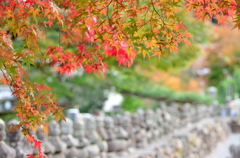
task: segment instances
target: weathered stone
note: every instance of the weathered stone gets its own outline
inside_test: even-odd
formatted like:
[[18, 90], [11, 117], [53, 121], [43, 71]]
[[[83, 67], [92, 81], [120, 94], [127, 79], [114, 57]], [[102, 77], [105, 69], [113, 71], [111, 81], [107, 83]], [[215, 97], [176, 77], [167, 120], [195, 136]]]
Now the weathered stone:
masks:
[[231, 152], [231, 157], [234, 158], [239, 158], [240, 156], [240, 146], [238, 145], [231, 145], [229, 148], [230, 154]]
[[61, 121], [61, 134], [62, 132], [61, 137], [62, 141], [66, 143], [67, 147], [67, 148], [64, 152], [64, 153], [66, 157], [67, 158], [74, 158], [78, 156], [78, 149], [77, 151], [76, 147], [78, 144], [77, 140], [72, 136], [73, 130], [73, 123], [71, 119], [67, 118], [64, 120], [66, 121], [62, 120]]
[[134, 150], [135, 145], [136, 147], [135, 136], [132, 124], [132, 120], [131, 113], [129, 112], [124, 112], [124, 114], [122, 116], [119, 120], [119, 125], [120, 123], [119, 127], [120, 126], [126, 131], [128, 136], [127, 141], [128, 145], [127, 143], [127, 148], [128, 152], [133, 152]]
[[98, 146], [100, 150], [101, 154], [101, 158], [106, 158], [107, 156], [108, 146], [107, 141], [108, 137], [107, 133], [104, 128], [104, 117], [99, 115], [95, 117], [96, 119], [96, 130], [100, 137], [101, 137], [101, 141], [98, 142]]
[[164, 133], [164, 122], [162, 117], [163, 113], [162, 115], [162, 110], [159, 108], [157, 108], [155, 112], [155, 113], [154, 117], [155, 115], [156, 127], [158, 131], [158, 135], [159, 133], [158, 137], [161, 137]]
[[156, 127], [156, 125], [154, 121], [154, 113], [153, 111], [149, 109], [149, 111], [148, 109], [145, 113], [145, 120], [146, 128], [145, 128], [147, 135], [148, 143], [150, 143], [154, 140], [157, 139], [158, 135], [159, 135], [158, 131]]
[[84, 119], [86, 130], [86, 137], [90, 142], [90, 143], [87, 147], [89, 153], [89, 157], [94, 158], [100, 158], [100, 150], [98, 146], [99, 145], [97, 145], [100, 140], [100, 138], [96, 131], [96, 126], [94, 118], [91, 114], [84, 114]]
[[17, 129], [13, 129], [9, 130], [10, 126], [14, 125], [18, 125], [19, 123], [20, 122], [16, 120], [12, 120], [8, 122], [7, 127], [7, 138], [10, 146], [15, 149], [16, 153], [16, 158], [24, 158], [26, 157], [26, 153], [24, 153], [24, 151], [22, 147], [23, 136], [19, 129], [15, 128]]
[[81, 113], [78, 113], [74, 119], [75, 121], [73, 125], [73, 129], [74, 129], [73, 135], [78, 141], [77, 147], [78, 153], [78, 158], [87, 158], [89, 157], [89, 153], [87, 149], [87, 147], [90, 143], [88, 139], [85, 136], [85, 125], [83, 119], [83, 117]]
[[59, 136], [60, 134], [60, 129], [58, 123], [54, 120], [52, 120], [49, 124], [49, 140], [51, 144], [55, 147], [55, 152], [52, 157], [55, 158], [65, 158], [65, 157], [64, 153], [67, 147], [67, 144], [61, 140]]
[[[22, 144], [22, 148], [25, 154], [28, 155], [28, 154], [35, 155], [37, 151], [36, 149], [32, 148], [32, 146], [30, 142], [26, 140], [28, 139], [28, 138], [24, 136], [23, 139]], [[29, 130], [30, 134], [34, 135], [33, 132], [33, 130]]]
[[127, 132], [121, 125], [121, 120], [123, 116], [119, 114], [117, 114], [114, 119], [115, 124], [115, 128], [116, 138], [118, 140], [119, 144], [119, 146], [122, 146], [119, 149], [119, 153], [120, 155], [124, 155], [127, 150], [128, 144], [129, 146], [128, 142], [129, 144], [128, 140], [129, 136]]
[[55, 152], [55, 147], [49, 142], [48, 137], [47, 139], [42, 129], [42, 126], [39, 126], [38, 130], [36, 132], [37, 137], [42, 143], [43, 152], [50, 158], [52, 158], [52, 154], [56, 153]]
[[4, 141], [5, 137], [6, 139], [6, 134], [5, 130], [6, 126], [4, 121], [1, 118], [0, 121], [0, 158], [15, 158], [16, 156], [16, 151], [11, 147], [7, 145]]
[[132, 121], [133, 129], [135, 137], [136, 147], [138, 148], [142, 148], [146, 146], [147, 139], [146, 136], [146, 130], [140, 126], [140, 122], [139, 118], [140, 116], [136, 113], [135, 112], [132, 116]]
[[116, 140], [116, 136], [114, 130], [113, 131], [114, 127], [114, 123], [113, 119], [109, 116], [106, 116], [104, 122], [105, 120], [105, 129], [108, 135], [107, 144], [108, 142], [108, 152], [114, 152], [118, 151], [118, 141]]

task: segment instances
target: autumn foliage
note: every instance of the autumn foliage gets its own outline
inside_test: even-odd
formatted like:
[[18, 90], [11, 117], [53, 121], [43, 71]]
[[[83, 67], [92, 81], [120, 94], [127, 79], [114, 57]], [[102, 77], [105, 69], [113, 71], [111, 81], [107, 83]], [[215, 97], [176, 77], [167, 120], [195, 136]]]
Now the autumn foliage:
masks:
[[[3, 82], [11, 86], [13, 93], [17, 98], [18, 102], [15, 109], [21, 121], [17, 128], [21, 128], [22, 132], [29, 137], [29, 141], [36, 144], [35, 146], [39, 149], [39, 157], [44, 157], [39, 144], [29, 132], [29, 129], [36, 129], [38, 125], [43, 125], [45, 133], [48, 133], [46, 119], [49, 114], [53, 114], [58, 119], [64, 119], [62, 112], [63, 108], [58, 105], [50, 87], [37, 83], [32, 82], [28, 75], [28, 69], [32, 66], [39, 67], [46, 64], [57, 67], [57, 71], [61, 73], [70, 73], [79, 67], [83, 67], [88, 73], [97, 72], [105, 73], [109, 66], [104, 59], [111, 57], [115, 57], [117, 62], [121, 65], [131, 66], [137, 54], [141, 54], [144, 56], [159, 56], [169, 53], [178, 52], [178, 44], [183, 43], [190, 45], [191, 34], [187, 30], [183, 22], [177, 15], [180, 8], [184, 6], [193, 11], [197, 18], [202, 20], [206, 19], [210, 19], [214, 16], [220, 24], [225, 24], [229, 17], [234, 18], [235, 27], [240, 28], [239, 2], [234, 0], [189, 0], [185, 1], [177, 0], [147, 0], [145, 1], [135, 0], [31, 0], [1, 0], [0, 5], [0, 67], [4, 77]], [[54, 46], [49, 46], [45, 51], [39, 46], [38, 41], [44, 38], [44, 35], [48, 28], [53, 26], [57, 26], [59, 30], [59, 44]], [[25, 43], [20, 47], [14, 48], [12, 43], [15, 38], [21, 38]], [[75, 51], [71, 52], [65, 48], [70, 45]]]

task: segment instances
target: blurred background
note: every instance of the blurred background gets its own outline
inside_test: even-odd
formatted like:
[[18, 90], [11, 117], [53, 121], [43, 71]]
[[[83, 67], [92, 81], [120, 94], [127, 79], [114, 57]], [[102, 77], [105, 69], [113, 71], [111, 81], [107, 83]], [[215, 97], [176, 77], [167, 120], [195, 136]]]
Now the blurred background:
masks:
[[[109, 58], [107, 62], [110, 66], [105, 78], [102, 74], [87, 74], [82, 67], [69, 75], [65, 74], [61, 75], [55, 71], [55, 67], [44, 66], [39, 69], [31, 68], [30, 77], [33, 81], [46, 84], [51, 87], [58, 98], [60, 105], [69, 108], [76, 108], [85, 113], [93, 113], [99, 110], [103, 110], [108, 113], [114, 112], [120, 112], [124, 110], [133, 112], [140, 108], [145, 109], [149, 108], [154, 109], [159, 106], [159, 101], [164, 101], [168, 105], [173, 102], [181, 104], [189, 103], [206, 104], [217, 103], [223, 107], [228, 106], [235, 107], [238, 103], [238, 99], [240, 91], [239, 81], [240, 73], [239, 65], [240, 63], [240, 48], [237, 46], [240, 41], [240, 35], [237, 30], [231, 30], [232, 25], [228, 24], [224, 27], [216, 24], [216, 19], [210, 20], [203, 23], [200, 21], [196, 21], [192, 14], [183, 9], [179, 15], [184, 21], [187, 28], [193, 37], [192, 46], [179, 45], [180, 52], [175, 54], [166, 54], [162, 56], [160, 62], [157, 57], [145, 57], [138, 55], [131, 67], [118, 66], [117, 62], [113, 58]], [[0, 106], [1, 116], [14, 108], [14, 99], [8, 87], [2, 87], [0, 93], [4, 94], [1, 100]], [[46, 39], [39, 42], [44, 51], [48, 45], [57, 45], [59, 36], [58, 28], [54, 27], [47, 29]], [[20, 39], [16, 38], [14, 43], [15, 47], [19, 46], [24, 42]], [[72, 50], [70, 45], [68, 50]]]

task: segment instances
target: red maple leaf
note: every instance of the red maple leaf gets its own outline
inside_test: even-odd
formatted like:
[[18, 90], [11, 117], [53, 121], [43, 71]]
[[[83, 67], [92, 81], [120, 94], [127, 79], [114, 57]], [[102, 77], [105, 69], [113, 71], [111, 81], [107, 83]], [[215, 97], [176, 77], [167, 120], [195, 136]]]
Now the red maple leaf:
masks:
[[85, 72], [88, 71], [86, 72], [91, 73], [93, 70], [93, 66], [91, 65], [85, 65]]
[[28, 3], [32, 6], [33, 3], [35, 3], [35, 0], [26, 0], [25, 3]]

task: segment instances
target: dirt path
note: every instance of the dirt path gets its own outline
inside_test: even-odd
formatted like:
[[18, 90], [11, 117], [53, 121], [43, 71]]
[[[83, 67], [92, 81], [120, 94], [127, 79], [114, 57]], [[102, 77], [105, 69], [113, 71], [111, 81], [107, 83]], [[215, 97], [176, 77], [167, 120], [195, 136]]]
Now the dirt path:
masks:
[[239, 145], [240, 143], [240, 134], [232, 134], [224, 141], [217, 144], [219, 145], [217, 145], [215, 150], [208, 156], [205, 158], [231, 158], [229, 151], [229, 148], [231, 144], [235, 144]]

